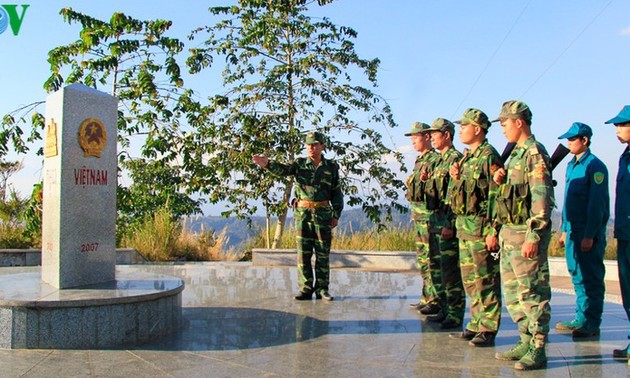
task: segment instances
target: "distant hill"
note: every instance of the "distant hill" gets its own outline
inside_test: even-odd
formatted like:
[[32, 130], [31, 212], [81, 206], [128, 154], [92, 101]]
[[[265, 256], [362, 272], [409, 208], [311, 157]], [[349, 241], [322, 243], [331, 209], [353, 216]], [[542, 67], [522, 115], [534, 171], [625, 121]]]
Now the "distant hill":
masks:
[[[228, 246], [237, 246], [260, 232], [265, 226], [265, 217], [261, 216], [256, 216], [251, 218], [252, 228], [248, 227], [247, 221], [235, 218], [225, 218], [220, 216], [190, 217], [186, 222], [186, 227], [193, 232], [200, 232], [202, 228], [206, 230], [213, 230], [218, 233], [226, 228], [226, 235], [229, 239]], [[338, 225], [339, 229], [344, 232], [360, 232], [367, 229], [371, 229], [375, 225], [365, 215], [361, 209], [353, 208], [344, 210]], [[391, 224], [395, 227], [402, 225], [410, 224], [410, 218], [409, 214], [402, 214], [395, 211]], [[293, 226], [293, 217], [287, 218], [287, 226]], [[272, 228], [275, 224], [276, 218], [272, 218]]]

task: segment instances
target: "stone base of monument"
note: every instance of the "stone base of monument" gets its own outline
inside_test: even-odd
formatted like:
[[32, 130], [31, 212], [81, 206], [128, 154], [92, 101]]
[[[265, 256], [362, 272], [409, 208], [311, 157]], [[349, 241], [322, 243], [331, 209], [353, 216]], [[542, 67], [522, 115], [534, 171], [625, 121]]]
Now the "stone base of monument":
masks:
[[181, 299], [184, 283], [178, 278], [130, 269], [126, 267], [117, 267], [115, 281], [68, 289], [57, 289], [41, 281], [41, 272], [20, 273], [0, 276], [0, 348], [9, 349], [69, 349], [116, 348], [137, 345], [166, 335], [178, 329], [182, 322]]

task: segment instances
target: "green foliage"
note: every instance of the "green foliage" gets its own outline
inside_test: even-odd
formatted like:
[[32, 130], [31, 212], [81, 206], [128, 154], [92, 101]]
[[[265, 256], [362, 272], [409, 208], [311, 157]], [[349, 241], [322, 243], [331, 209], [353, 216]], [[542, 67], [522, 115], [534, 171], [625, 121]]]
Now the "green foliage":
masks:
[[117, 206], [119, 214], [117, 220], [118, 240], [131, 227], [153, 213], [157, 208], [168, 208], [175, 220], [184, 214], [192, 214], [200, 212], [200, 200], [194, 200], [184, 193], [185, 184], [177, 173], [177, 168], [169, 165], [164, 165], [164, 161], [141, 159], [126, 160], [121, 164], [128, 170], [132, 183], [128, 186], [119, 186], [117, 196], [118, 201]]
[[24, 215], [28, 206], [29, 200], [20, 198], [18, 194], [15, 190], [10, 190], [7, 199], [0, 199], [0, 248], [13, 248], [20, 249], [33, 247], [33, 241], [25, 231], [26, 228]]
[[[273, 1], [239, 0], [235, 6], [210, 8], [210, 12], [222, 19], [213, 25], [199, 28], [192, 33], [191, 38], [206, 38], [193, 49], [187, 63], [192, 73], [201, 72], [217, 62], [224, 61], [223, 80], [227, 92], [212, 99], [208, 106], [213, 112], [213, 117], [198, 126], [196, 138], [201, 145], [199, 164], [208, 167], [200, 185], [207, 193], [211, 202], [228, 201], [231, 205], [226, 210], [225, 215], [249, 216], [258, 210], [251, 203], [251, 199], [262, 199], [267, 211], [283, 219], [287, 209], [287, 201], [292, 189], [292, 180], [278, 182], [252, 165], [251, 155], [263, 154], [283, 163], [292, 160], [303, 149], [303, 134], [310, 130], [320, 130], [329, 135], [328, 150], [340, 164], [348, 205], [360, 205], [371, 220], [380, 220], [383, 209], [389, 215], [392, 209], [404, 210], [404, 206], [398, 202], [398, 191], [403, 185], [396, 177], [396, 173], [386, 166], [384, 156], [393, 156], [403, 170], [401, 155], [385, 146], [376, 127], [381, 126], [387, 128], [395, 126], [390, 108], [384, 100], [369, 88], [375, 87], [379, 59], [361, 59], [355, 51], [353, 40], [357, 35], [353, 29], [336, 25], [327, 19], [316, 20], [306, 15], [309, 0]], [[354, 80], [362, 80], [367, 86], [358, 85]]]
[[[188, 133], [180, 126], [190, 118], [208, 116], [196, 113], [201, 108], [194, 98], [194, 92], [185, 88], [177, 58], [183, 49], [183, 43], [167, 35], [171, 25], [171, 21], [159, 20], [142, 21], [117, 12], [107, 22], [77, 12], [70, 8], [63, 8], [60, 13], [68, 24], [78, 23], [81, 27], [78, 40], [50, 50], [48, 60], [52, 73], [43, 86], [49, 92], [58, 90], [67, 84], [80, 83], [116, 95], [119, 100], [118, 133], [119, 151], [119, 167], [123, 175], [128, 169], [135, 182], [129, 187], [120, 187], [118, 191], [122, 224], [128, 224], [136, 217], [142, 217], [148, 210], [167, 201], [177, 217], [198, 212], [201, 200], [193, 200], [186, 194], [194, 191], [189, 187], [197, 173], [184, 170], [181, 163], [193, 155], [180, 149], [197, 147], [185, 141]], [[17, 153], [26, 153], [30, 142], [40, 140], [45, 121], [44, 116], [36, 111], [39, 103], [35, 103], [3, 116], [0, 132], [0, 157], [7, 153], [10, 143]], [[25, 139], [23, 130], [30, 120], [31, 134]], [[140, 157], [131, 155], [135, 145], [139, 145]], [[167, 173], [172, 180], [164, 179]]]
[[41, 247], [42, 229], [43, 190], [43, 183], [41, 182], [34, 185], [31, 195], [26, 205], [26, 208], [23, 213], [24, 221], [24, 233], [25, 237], [31, 240], [31, 247]]
[[[304, 0], [242, 1], [231, 7], [212, 7], [211, 14], [223, 18], [214, 25], [195, 30], [190, 38], [207, 36], [191, 50], [187, 63], [191, 74], [201, 73], [218, 58], [226, 59], [223, 74], [226, 93], [216, 93], [202, 104], [193, 90], [185, 87], [178, 58], [184, 50], [183, 42], [168, 36], [171, 22], [164, 20], [141, 21], [117, 12], [108, 20], [100, 20], [65, 7], [60, 13], [68, 24], [79, 24], [81, 29], [77, 40], [50, 50], [48, 59], [51, 72], [43, 87], [49, 92], [68, 84], [79, 83], [111, 93], [119, 98], [118, 136], [120, 176], [131, 175], [135, 183], [118, 190], [122, 228], [132, 226], [134, 218], [141, 219], [153, 207], [167, 203], [176, 216], [195, 213], [204, 200], [190, 200], [197, 194], [204, 194], [213, 204], [224, 200], [230, 204], [223, 215], [248, 217], [257, 211], [254, 201], [262, 199], [267, 211], [284, 219], [292, 181], [276, 182], [252, 165], [252, 154], [265, 154], [279, 161], [290, 161], [301, 151], [304, 132], [317, 129], [330, 135], [329, 151], [340, 164], [348, 204], [361, 206], [370, 219], [380, 220], [383, 209], [389, 217], [392, 209], [406, 210], [397, 197], [403, 184], [386, 164], [386, 157], [393, 157], [404, 171], [402, 156], [384, 145], [378, 127], [395, 127], [391, 111], [385, 100], [371, 91], [376, 85], [379, 59], [361, 59], [354, 50], [355, 31], [348, 27], [335, 25], [327, 19], [312, 19], [306, 15], [308, 6], [315, 2]], [[10, 146], [18, 153], [27, 153], [31, 144], [41, 139], [46, 118], [36, 110], [41, 103], [34, 103], [3, 116], [0, 131], [0, 158], [7, 153]], [[29, 123], [31, 128], [28, 137], [23, 133]], [[331, 0], [318, 0], [320, 6]], [[131, 155], [139, 150], [140, 156]]]

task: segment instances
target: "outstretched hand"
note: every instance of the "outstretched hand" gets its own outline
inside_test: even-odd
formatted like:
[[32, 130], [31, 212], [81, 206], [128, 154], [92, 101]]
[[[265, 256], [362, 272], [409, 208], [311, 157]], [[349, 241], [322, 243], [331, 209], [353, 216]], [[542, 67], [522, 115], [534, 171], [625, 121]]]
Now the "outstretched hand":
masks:
[[269, 162], [268, 158], [262, 155], [253, 155], [252, 158], [252, 160], [254, 163], [262, 168], [266, 168]]

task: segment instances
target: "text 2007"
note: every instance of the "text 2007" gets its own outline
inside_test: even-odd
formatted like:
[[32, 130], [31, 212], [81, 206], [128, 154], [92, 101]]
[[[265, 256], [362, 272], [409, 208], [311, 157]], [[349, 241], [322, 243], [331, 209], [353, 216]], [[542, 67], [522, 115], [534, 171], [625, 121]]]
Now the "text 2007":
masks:
[[97, 242], [93, 243], [81, 244], [81, 252], [93, 252], [97, 251], [99, 243], [95, 243]]

